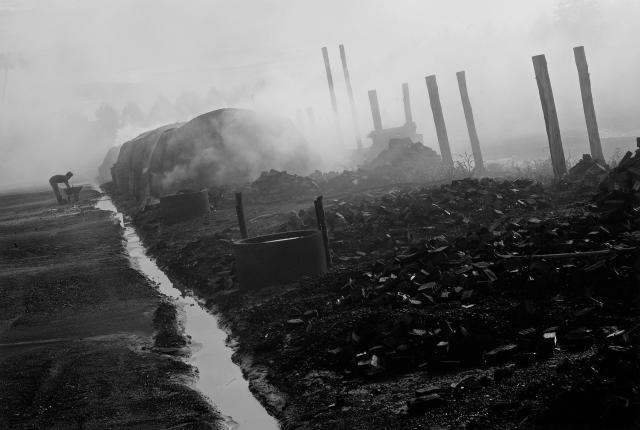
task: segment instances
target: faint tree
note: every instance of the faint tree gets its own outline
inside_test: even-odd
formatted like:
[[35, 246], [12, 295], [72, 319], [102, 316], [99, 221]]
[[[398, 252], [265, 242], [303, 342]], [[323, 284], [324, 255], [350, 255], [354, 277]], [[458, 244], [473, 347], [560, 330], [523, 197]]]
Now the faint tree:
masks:
[[204, 98], [203, 103], [204, 104], [203, 108], [208, 111], [208, 110], [217, 109], [228, 106], [228, 101], [227, 103], [226, 97], [223, 93], [215, 88], [211, 88], [208, 92]]
[[8, 80], [8, 74], [10, 70], [18, 68], [24, 68], [27, 64], [23, 57], [17, 53], [5, 52], [0, 54], [0, 70], [4, 71], [4, 76], [2, 92], [2, 100], [4, 101], [6, 93], [6, 89]]
[[455, 162], [456, 169], [462, 172], [466, 176], [470, 176], [474, 173], [475, 165], [474, 160], [472, 155], [465, 151], [465, 154], [456, 154], [458, 158]]
[[135, 126], [141, 126], [145, 125], [145, 116], [143, 112], [137, 103], [133, 102], [128, 102], [124, 107], [122, 111], [120, 121], [122, 126], [132, 125]]
[[179, 115], [175, 107], [167, 98], [163, 96], [159, 96], [156, 100], [151, 109], [148, 115], [148, 123], [156, 125], [161, 124], [173, 123], [179, 120]]
[[176, 109], [183, 119], [185, 119], [201, 113], [203, 108], [203, 103], [201, 97], [196, 93], [192, 91], [183, 91], [179, 96], [176, 101], [175, 106]]
[[92, 138], [100, 144], [109, 145], [109, 146], [113, 144], [115, 140], [119, 126], [119, 119], [117, 111], [108, 103], [103, 103], [97, 108], [95, 115], [95, 119], [92, 125]]

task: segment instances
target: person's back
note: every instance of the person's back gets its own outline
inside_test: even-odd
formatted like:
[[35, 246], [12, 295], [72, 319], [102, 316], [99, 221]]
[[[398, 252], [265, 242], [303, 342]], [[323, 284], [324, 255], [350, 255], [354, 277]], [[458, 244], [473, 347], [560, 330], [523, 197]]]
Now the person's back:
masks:
[[64, 204], [65, 200], [61, 196], [58, 184], [64, 183], [69, 190], [71, 188], [68, 180], [73, 176], [73, 172], [68, 172], [64, 175], [54, 175], [49, 179], [49, 183], [52, 188], [55, 195], [59, 204]]

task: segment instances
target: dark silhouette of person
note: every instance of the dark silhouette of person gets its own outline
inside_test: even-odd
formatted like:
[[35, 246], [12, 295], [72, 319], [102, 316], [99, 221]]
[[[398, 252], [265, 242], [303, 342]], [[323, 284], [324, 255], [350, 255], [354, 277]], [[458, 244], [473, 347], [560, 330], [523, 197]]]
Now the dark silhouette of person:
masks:
[[59, 204], [64, 204], [67, 200], [62, 198], [58, 184], [64, 183], [68, 189], [72, 189], [68, 181], [73, 175], [73, 173], [69, 171], [64, 175], [54, 175], [49, 179], [49, 183], [51, 186]]

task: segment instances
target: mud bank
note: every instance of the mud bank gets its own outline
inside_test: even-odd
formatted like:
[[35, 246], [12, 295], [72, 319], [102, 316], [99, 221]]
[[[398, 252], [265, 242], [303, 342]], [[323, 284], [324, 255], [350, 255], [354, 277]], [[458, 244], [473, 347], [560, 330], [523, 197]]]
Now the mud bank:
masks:
[[[119, 201], [130, 213], [149, 251], [172, 278], [181, 281], [221, 316], [237, 344], [236, 358], [247, 370], [252, 389], [287, 428], [603, 428], [634, 428], [638, 423], [640, 370], [635, 360], [640, 340], [637, 285], [640, 273], [637, 249], [637, 217], [628, 214], [621, 218], [599, 213], [589, 201], [590, 190], [540, 190], [525, 202], [515, 196], [512, 210], [505, 193], [471, 183], [476, 191], [462, 199], [451, 198], [458, 191], [445, 188], [445, 200], [428, 190], [375, 200], [367, 210], [377, 216], [363, 223], [368, 236], [355, 225], [349, 227], [352, 238], [332, 232], [338, 265], [327, 276], [240, 295], [233, 278], [232, 240], [239, 237], [233, 209], [221, 209], [203, 218], [171, 226], [162, 225], [155, 206], [140, 212], [131, 202]], [[562, 245], [575, 249], [573, 236], [583, 246], [605, 243], [632, 249], [624, 255], [559, 264], [516, 260], [503, 261], [491, 248], [505, 245], [485, 239], [502, 236], [506, 227], [522, 238], [522, 246], [542, 248], [565, 235]], [[291, 203], [245, 207], [248, 221], [265, 214], [283, 213], [249, 223], [250, 235], [277, 230], [288, 222]], [[421, 250], [399, 244], [392, 236], [399, 224], [405, 233], [415, 227], [407, 222], [416, 207], [416, 226], [432, 226], [438, 235], [421, 240]], [[386, 220], [374, 234], [370, 228], [377, 218]], [[437, 204], [437, 210], [423, 211], [424, 202]], [[337, 204], [345, 214], [349, 209], [349, 202]], [[425, 277], [425, 281], [413, 282], [412, 276]], [[465, 257], [465, 248], [478, 254]], [[576, 271], [563, 279], [563, 271]], [[472, 281], [491, 276], [492, 281]]]
[[176, 288], [174, 284], [147, 254], [138, 235], [128, 219], [116, 209], [111, 200], [104, 197], [95, 206], [112, 211], [125, 229], [126, 251], [133, 267], [153, 282], [157, 288], [170, 302], [163, 302], [156, 311], [153, 322], [166, 328], [165, 320], [176, 320], [176, 307], [180, 313], [180, 331], [171, 325], [169, 330], [163, 329], [156, 334], [156, 342], [163, 342], [165, 349], [185, 356], [185, 360], [193, 367], [197, 374], [194, 386], [201, 393], [215, 403], [223, 417], [225, 428], [236, 430], [267, 430], [280, 428], [277, 421], [263, 408], [251, 393], [241, 372], [232, 359], [232, 351], [226, 343], [227, 333], [221, 328], [215, 316], [196, 298]]
[[121, 228], [109, 212], [93, 209], [99, 193], [85, 190], [78, 205], [59, 206], [49, 193], [0, 195], [0, 428], [173, 428], [220, 428], [221, 419], [216, 410], [192, 387], [195, 370], [173, 351], [187, 342], [176, 318], [175, 309], [145, 277], [131, 267], [123, 246]]

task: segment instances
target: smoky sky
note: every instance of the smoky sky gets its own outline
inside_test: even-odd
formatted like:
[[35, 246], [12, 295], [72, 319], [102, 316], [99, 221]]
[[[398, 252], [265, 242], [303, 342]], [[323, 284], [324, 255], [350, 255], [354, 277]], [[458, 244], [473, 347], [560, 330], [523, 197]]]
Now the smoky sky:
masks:
[[[111, 115], [103, 109], [98, 119], [95, 112], [106, 104], [120, 116], [125, 105], [132, 101], [147, 113], [160, 98], [173, 103], [186, 93], [200, 96], [199, 112], [177, 111], [156, 119], [167, 123], [187, 120], [198, 113], [228, 106], [264, 110], [292, 118], [330, 168], [344, 164], [346, 150], [356, 147], [337, 45], [345, 44], [363, 139], [373, 126], [366, 91], [377, 89], [384, 127], [403, 124], [401, 83], [409, 83], [414, 118], [426, 145], [438, 149], [424, 78], [435, 73], [454, 155], [470, 151], [455, 73], [465, 69], [480, 141], [489, 158], [515, 157], [523, 153], [545, 158], [546, 139], [531, 57], [540, 53], [547, 56], [563, 138], [583, 142], [588, 147], [572, 47], [585, 45], [600, 129], [604, 137], [638, 135], [640, 51], [635, 47], [640, 35], [640, 3], [632, 0], [567, 1], [555, 0], [505, 0], [463, 1], [391, 0], [316, 1], [294, 0], [209, 1], [199, 0], [0, 0], [0, 187], [45, 183], [49, 175], [75, 170], [90, 180], [107, 148], [155, 125], [152, 120], [135, 127], [118, 123], [115, 130], [106, 130]], [[342, 144], [336, 138], [321, 52], [322, 46], [328, 47], [338, 99]], [[306, 108], [313, 108], [317, 123], [313, 127], [306, 119]]]

